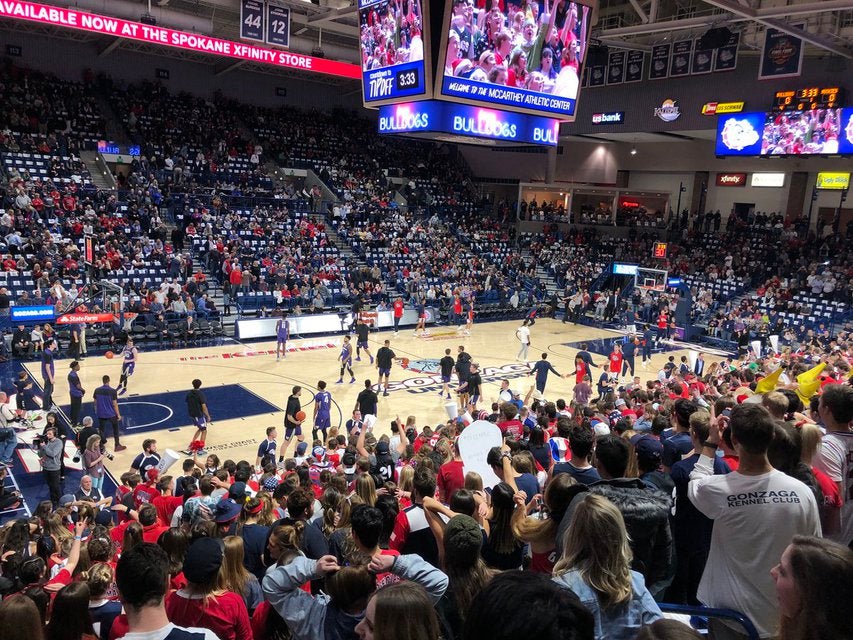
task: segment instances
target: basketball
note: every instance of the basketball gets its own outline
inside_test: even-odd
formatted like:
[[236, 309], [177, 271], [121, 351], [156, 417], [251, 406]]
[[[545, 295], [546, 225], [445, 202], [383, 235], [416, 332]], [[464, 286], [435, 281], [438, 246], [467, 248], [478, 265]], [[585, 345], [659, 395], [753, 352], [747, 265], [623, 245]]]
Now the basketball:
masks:
[[110, 350], [109, 350], [104, 354], [107, 359], [111, 359], [114, 357], [114, 353]]
[[297, 422], [301, 422], [305, 420], [306, 416], [305, 412], [303, 411], [299, 411], [295, 414], [294, 418], [295, 417]]
[[408, 367], [409, 363], [409, 359], [407, 358], [402, 358], [401, 361], [401, 365], [404, 367]]

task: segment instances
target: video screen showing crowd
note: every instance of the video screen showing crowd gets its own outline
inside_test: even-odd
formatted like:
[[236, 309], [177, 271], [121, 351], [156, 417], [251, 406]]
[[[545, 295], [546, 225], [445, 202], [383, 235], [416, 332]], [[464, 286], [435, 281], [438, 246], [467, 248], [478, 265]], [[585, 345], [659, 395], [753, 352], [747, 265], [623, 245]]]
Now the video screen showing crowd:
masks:
[[453, 0], [450, 20], [444, 71], [445, 75], [573, 99], [577, 97], [580, 81], [580, 69], [587, 48], [586, 35], [588, 30], [589, 6], [563, 0], [523, 0], [519, 3], [498, 0]]
[[363, 70], [368, 71], [410, 62], [422, 61], [424, 57], [423, 28], [423, 14], [420, 0], [391, 0], [377, 3], [364, 8], [360, 12], [360, 34]]
[[838, 154], [842, 123], [842, 109], [818, 109], [800, 112], [768, 113], [763, 134], [761, 154], [768, 155]]

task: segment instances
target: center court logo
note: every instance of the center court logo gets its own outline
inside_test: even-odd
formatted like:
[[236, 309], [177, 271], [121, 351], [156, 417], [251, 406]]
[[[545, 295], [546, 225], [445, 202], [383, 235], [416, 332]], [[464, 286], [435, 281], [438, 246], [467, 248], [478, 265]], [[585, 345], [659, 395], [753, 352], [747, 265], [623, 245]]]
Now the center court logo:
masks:
[[[420, 377], [407, 379], [402, 381], [389, 383], [387, 391], [400, 391], [404, 390], [410, 393], [417, 394], [435, 392], [442, 388], [442, 382], [441, 377], [438, 373], [434, 374], [428, 371], [423, 371], [428, 375]], [[505, 379], [514, 379], [529, 376], [530, 369], [525, 364], [507, 364], [499, 367], [486, 367], [482, 369], [481, 376], [484, 383], [495, 382]], [[414, 372], [412, 365], [418, 366], [422, 362], [427, 369], [435, 362], [436, 372], [440, 371], [437, 360], [418, 360], [409, 362], [407, 370]], [[373, 388], [378, 391], [378, 384]]]
[[403, 363], [402, 368], [413, 373], [435, 374], [440, 373], [440, 364], [438, 359], [423, 359], [421, 360], [409, 360], [408, 363]]

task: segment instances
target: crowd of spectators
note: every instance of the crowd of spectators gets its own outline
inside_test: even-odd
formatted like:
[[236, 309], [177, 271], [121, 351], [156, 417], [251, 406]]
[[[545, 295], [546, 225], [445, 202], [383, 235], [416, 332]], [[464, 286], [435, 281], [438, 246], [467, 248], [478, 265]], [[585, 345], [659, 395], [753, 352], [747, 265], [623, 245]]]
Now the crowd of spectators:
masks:
[[[469, 413], [496, 424], [504, 440], [485, 457], [498, 482], [490, 487], [465, 467], [457, 437], [465, 435], [466, 418], [425, 426], [414, 416], [392, 421], [390, 433], [378, 436], [355, 414], [349, 423], [291, 451], [271, 426], [255, 460], [225, 460], [198, 452], [160, 473], [157, 441], [148, 438], [114, 492], [88, 474], [72, 492], [39, 505], [32, 518], [10, 521], [0, 531], [0, 619], [10, 640], [50, 638], [136, 638], [142, 632], [175, 639], [185, 632], [221, 639], [402, 637], [423, 638], [513, 638], [557, 615], [562, 625], [541, 631], [544, 638], [699, 638], [681, 623], [664, 622], [663, 603], [703, 605], [743, 612], [762, 638], [842, 640], [849, 630], [845, 609], [853, 586], [853, 523], [845, 474], [853, 412], [850, 338], [843, 337], [834, 351], [816, 350], [760, 360], [749, 355], [712, 362], [669, 361], [645, 385], [634, 375], [634, 340], [616, 341], [605, 363], [579, 351], [574, 398], [549, 400], [540, 381], [524, 398], [505, 380], [488, 411], [469, 404]], [[89, 423], [78, 438], [89, 468], [99, 466], [98, 433]], [[713, 638], [747, 638], [737, 624], [712, 615], [710, 623]], [[504, 588], [526, 603], [524, 608], [506, 606]], [[597, 393], [582, 393], [598, 366]], [[38, 449], [46, 457], [52, 433]]]

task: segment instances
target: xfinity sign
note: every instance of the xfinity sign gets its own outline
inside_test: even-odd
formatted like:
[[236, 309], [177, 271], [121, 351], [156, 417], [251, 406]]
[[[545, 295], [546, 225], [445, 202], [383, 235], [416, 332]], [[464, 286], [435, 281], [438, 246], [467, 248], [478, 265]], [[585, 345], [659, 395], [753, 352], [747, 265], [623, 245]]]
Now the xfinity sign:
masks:
[[612, 112], [608, 113], [597, 113], [592, 115], [592, 124], [596, 125], [613, 124], [624, 124], [625, 112]]
[[746, 185], [747, 179], [747, 173], [718, 173], [716, 181], [717, 186], [730, 187], [741, 187]]

